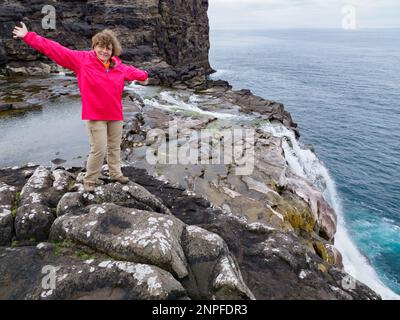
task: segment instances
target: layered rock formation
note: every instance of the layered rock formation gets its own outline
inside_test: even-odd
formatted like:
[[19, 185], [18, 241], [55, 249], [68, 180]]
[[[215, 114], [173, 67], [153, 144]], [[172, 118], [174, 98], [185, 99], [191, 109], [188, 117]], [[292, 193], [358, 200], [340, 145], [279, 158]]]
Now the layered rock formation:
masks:
[[22, 40], [13, 39], [12, 30], [19, 21], [24, 21], [29, 30], [56, 41], [69, 48], [79, 50], [89, 50], [91, 43], [91, 37], [96, 33], [106, 28], [114, 30], [122, 43], [123, 49], [122, 60], [126, 62], [149, 71], [153, 84], [169, 85], [173, 83], [178, 84], [189, 80], [204, 81], [206, 75], [213, 71], [209, 64], [208, 58], [209, 42], [209, 30], [207, 14], [208, 1], [200, 0], [190, 1], [152, 0], [138, 1], [134, 0], [116, 1], [83, 0], [79, 1], [59, 1], [50, 3], [55, 9], [55, 20], [56, 30], [42, 28], [42, 20], [48, 22], [47, 16], [49, 12], [42, 13], [43, 2], [33, 1], [12, 1], [0, 0], [0, 69], [2, 73], [10, 75], [17, 73], [40, 74], [55, 72], [59, 69], [45, 57], [33, 49], [28, 47]]

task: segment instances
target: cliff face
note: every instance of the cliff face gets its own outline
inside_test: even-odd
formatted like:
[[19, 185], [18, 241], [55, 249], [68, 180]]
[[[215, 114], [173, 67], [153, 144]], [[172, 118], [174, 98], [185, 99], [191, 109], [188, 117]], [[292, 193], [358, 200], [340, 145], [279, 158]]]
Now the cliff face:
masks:
[[110, 28], [116, 32], [123, 46], [123, 53], [121, 57], [125, 62], [144, 68], [149, 71], [154, 83], [167, 85], [191, 79], [195, 77], [202, 79], [213, 71], [208, 62], [209, 40], [209, 30], [207, 14], [208, 1], [204, 0], [185, 1], [181, 0], [150, 0], [98, 1], [94, 0], [82, 1], [59, 1], [50, 3], [55, 8], [56, 30], [46, 30], [42, 28], [42, 19], [47, 15], [42, 13], [43, 1], [12, 1], [0, 0], [0, 69], [3, 74], [11, 74], [16, 72], [35, 73], [46, 72], [46, 69], [36, 70], [28, 67], [38, 67], [39, 62], [50, 62], [47, 58], [27, 46], [20, 39], [16, 40], [12, 38], [12, 29], [20, 21], [24, 21], [30, 31], [34, 31], [41, 35], [54, 40], [71, 49], [86, 50], [90, 48], [91, 38], [94, 34], [106, 28]]

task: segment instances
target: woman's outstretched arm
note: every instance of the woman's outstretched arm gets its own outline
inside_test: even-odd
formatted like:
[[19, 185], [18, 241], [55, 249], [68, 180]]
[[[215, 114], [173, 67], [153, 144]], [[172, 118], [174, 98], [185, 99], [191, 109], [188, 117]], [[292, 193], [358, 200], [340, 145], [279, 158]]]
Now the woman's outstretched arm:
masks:
[[147, 80], [149, 76], [148, 77], [148, 72], [125, 64], [122, 64], [122, 66], [125, 76], [125, 80], [130, 81], [138, 80], [140, 84], [147, 84], [148, 82]]
[[87, 52], [83, 51], [72, 50], [63, 46], [57, 42], [52, 40], [47, 39], [33, 32], [28, 31], [25, 24], [21, 22], [22, 27], [15, 26], [13, 32], [14, 35], [13, 38], [22, 38], [25, 43], [49, 57], [52, 60], [58, 64], [73, 71], [77, 74]]

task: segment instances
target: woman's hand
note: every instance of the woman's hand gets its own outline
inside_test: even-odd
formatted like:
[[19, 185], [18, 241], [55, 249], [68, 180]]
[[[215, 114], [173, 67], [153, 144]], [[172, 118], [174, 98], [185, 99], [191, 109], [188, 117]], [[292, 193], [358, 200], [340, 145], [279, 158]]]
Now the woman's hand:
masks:
[[149, 79], [148, 77], [145, 81], [136, 81], [140, 84], [143, 85], [148, 85]]
[[13, 32], [14, 36], [13, 37], [14, 39], [19, 38], [23, 38], [28, 32], [26, 25], [21, 21], [20, 24], [21, 22], [22, 27], [15, 26]]

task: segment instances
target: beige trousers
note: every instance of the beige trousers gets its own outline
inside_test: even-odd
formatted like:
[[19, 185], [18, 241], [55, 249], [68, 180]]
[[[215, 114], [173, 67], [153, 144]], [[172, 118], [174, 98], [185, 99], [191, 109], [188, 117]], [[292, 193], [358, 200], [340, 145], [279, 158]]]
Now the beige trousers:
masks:
[[123, 121], [94, 121], [88, 120], [86, 125], [89, 137], [90, 147], [90, 153], [87, 161], [86, 172], [84, 183], [95, 184], [100, 174], [102, 166], [103, 165], [105, 156], [107, 155], [107, 162], [109, 169], [109, 173], [111, 180], [122, 176], [121, 167], [121, 149], [120, 145], [121, 145]]

